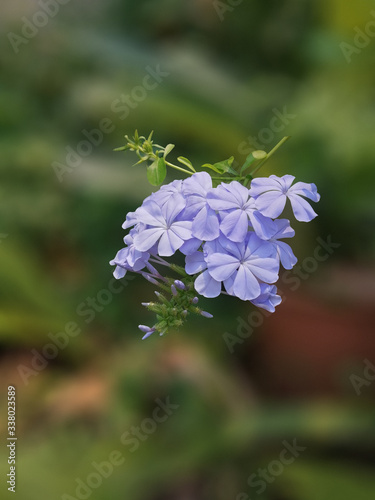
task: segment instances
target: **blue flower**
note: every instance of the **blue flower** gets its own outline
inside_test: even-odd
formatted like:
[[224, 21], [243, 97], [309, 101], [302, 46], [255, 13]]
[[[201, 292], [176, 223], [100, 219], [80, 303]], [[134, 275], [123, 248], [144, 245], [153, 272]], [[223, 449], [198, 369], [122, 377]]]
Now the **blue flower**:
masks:
[[277, 219], [273, 221], [274, 225], [274, 233], [268, 241], [274, 246], [277, 252], [278, 258], [285, 270], [286, 269], [292, 269], [297, 262], [297, 259], [293, 252], [292, 248], [286, 243], [278, 240], [281, 238], [291, 238], [295, 236], [295, 231], [291, 228], [289, 220], [285, 219]]
[[235, 243], [231, 241], [222, 239], [220, 242], [224, 250], [218, 252], [208, 253], [206, 260], [209, 274], [216, 280], [224, 283], [225, 288], [229, 294], [234, 295], [243, 300], [252, 300], [258, 297], [261, 293], [260, 282], [271, 283], [276, 282], [278, 278], [279, 264], [276, 251], [273, 245], [266, 241], [260, 239], [256, 234], [251, 232], [246, 237], [244, 241], [240, 243]]
[[191, 231], [192, 221], [180, 221], [177, 219], [179, 215], [186, 206], [186, 201], [180, 194], [176, 193], [169, 197], [168, 201], [161, 208], [154, 200], [149, 200], [140, 207], [137, 211], [138, 221], [146, 225], [145, 229], [135, 236], [134, 241], [135, 248], [140, 251], [147, 251], [151, 248], [158, 242], [158, 254], [161, 256], [171, 256], [188, 240], [192, 237]]
[[135, 228], [124, 238], [124, 241], [127, 246], [118, 251], [114, 259], [110, 261], [110, 265], [115, 265], [116, 267], [113, 274], [116, 279], [120, 279], [124, 277], [128, 271], [138, 272], [146, 266], [150, 257], [150, 252], [141, 252], [134, 247], [133, 238], [138, 232], [142, 230], [142, 225], [139, 225]]
[[222, 220], [220, 225], [220, 229], [225, 236], [232, 241], [240, 243], [244, 241], [246, 235], [249, 229], [249, 221], [259, 237], [267, 239], [272, 235], [272, 221], [268, 219], [258, 211], [254, 201], [249, 196], [249, 190], [237, 181], [234, 181], [229, 184], [223, 183], [216, 188], [211, 190], [207, 195], [207, 202], [212, 209], [223, 213], [221, 215]]
[[219, 235], [219, 219], [215, 212], [207, 203], [207, 194], [212, 188], [212, 177], [206, 172], [200, 172], [194, 174], [189, 178], [184, 181], [182, 191], [187, 201], [186, 207], [183, 213], [183, 217], [193, 221], [192, 228], [192, 236], [203, 241], [210, 241], [216, 239]]
[[284, 209], [287, 198], [290, 200], [295, 217], [299, 221], [309, 222], [317, 216], [317, 215], [310, 205], [303, 197], [307, 198], [315, 202], [320, 201], [320, 195], [318, 194], [316, 185], [312, 183], [308, 184], [303, 182], [298, 182], [292, 186], [295, 177], [291, 175], [284, 175], [282, 178], [272, 175], [268, 178], [256, 178], [251, 181], [250, 195], [255, 198], [257, 208], [264, 216], [274, 218], [278, 217]]
[[251, 303], [258, 307], [262, 308], [272, 313], [275, 312], [275, 307], [280, 304], [282, 299], [277, 293], [277, 288], [275, 285], [271, 285], [263, 283], [260, 284], [261, 290], [261, 294], [257, 298], [252, 300]]

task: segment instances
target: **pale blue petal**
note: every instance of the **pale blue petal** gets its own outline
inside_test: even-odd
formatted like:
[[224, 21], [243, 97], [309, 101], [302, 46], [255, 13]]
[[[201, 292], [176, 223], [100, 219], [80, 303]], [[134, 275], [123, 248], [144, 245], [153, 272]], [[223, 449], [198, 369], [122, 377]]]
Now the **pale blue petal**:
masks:
[[225, 216], [225, 217], [220, 225], [220, 229], [226, 237], [232, 241], [237, 242], [243, 242], [248, 231], [248, 217], [247, 213], [243, 210], [237, 209]]
[[206, 258], [208, 269], [212, 277], [218, 281], [223, 281], [227, 279], [235, 272], [239, 265], [238, 259], [230, 255], [225, 254], [221, 253], [215, 253], [211, 254], [208, 254]]
[[278, 253], [281, 263], [284, 268], [289, 270], [292, 269], [297, 262], [297, 259], [293, 252], [292, 248], [287, 244], [284, 242], [279, 241], [275, 244], [277, 245]]
[[290, 225], [290, 221], [287, 219], [277, 219], [274, 221], [274, 225], [275, 223], [277, 229], [275, 233], [272, 238], [274, 239], [287, 238], [291, 238], [295, 236], [295, 232], [293, 228]]
[[184, 209], [186, 205], [186, 201], [184, 197], [179, 193], [175, 193], [167, 201], [162, 208], [162, 212], [168, 226], [173, 222], [180, 212]]
[[212, 209], [217, 211], [228, 210], [232, 210], [240, 207], [239, 203], [235, 196], [222, 186], [218, 186], [217, 188], [210, 190], [207, 194], [207, 202]]
[[250, 221], [253, 228], [257, 235], [258, 236], [263, 239], [270, 239], [275, 233], [276, 227], [274, 221], [270, 218], [265, 216], [258, 211], [252, 211], [249, 215]]
[[124, 277], [126, 275], [127, 271], [127, 270], [119, 266], [116, 266], [115, 271], [114, 269], [113, 275], [116, 279], [120, 279]]
[[145, 202], [142, 206], [138, 208], [136, 212], [138, 219], [138, 221], [151, 226], [159, 227], [165, 224], [165, 219], [162, 213], [159, 205], [153, 201], [149, 201]]
[[275, 307], [281, 303], [281, 296], [277, 295], [277, 291], [276, 286], [273, 285], [261, 284], [261, 294], [255, 299], [250, 301], [255, 305], [268, 311], [272, 313], [275, 312]]
[[172, 223], [170, 227], [170, 230], [174, 232], [177, 236], [183, 240], [187, 240], [191, 238], [192, 236], [192, 232], [191, 230], [192, 226], [192, 222], [190, 221], [177, 221], [173, 223]]
[[260, 286], [258, 281], [249, 269], [242, 265], [238, 269], [233, 285], [233, 294], [242, 300], [250, 300], [255, 298], [260, 295]]
[[123, 230], [124, 229], [128, 229], [130, 227], [134, 226], [138, 221], [138, 217], [136, 213], [137, 212], [130, 212], [126, 215], [126, 219], [122, 225]]
[[204, 256], [203, 252], [197, 251], [196, 252], [190, 255], [186, 256], [185, 263], [186, 261], [185, 269], [186, 273], [190, 275], [192, 275], [202, 271], [206, 269], [207, 268], [207, 264], [204, 258]]
[[200, 239], [194, 238], [192, 238], [184, 242], [184, 244], [180, 247], [179, 251], [185, 255], [188, 256], [192, 254], [198, 250], [202, 243]]
[[209, 271], [205, 271], [198, 276], [194, 283], [194, 287], [197, 292], [201, 295], [207, 298], [214, 298], [220, 295], [221, 291], [221, 282], [215, 280], [208, 272]]
[[279, 191], [270, 191], [260, 195], [256, 200], [256, 205], [259, 211], [264, 215], [268, 217], [275, 218], [279, 216], [282, 212], [285, 206], [287, 197], [286, 195]]
[[288, 191], [288, 194], [294, 194], [306, 197], [315, 202], [317, 202], [320, 200], [320, 196], [318, 192], [317, 191], [317, 186], [313, 183], [310, 184], [302, 182], [298, 182], [292, 186]]
[[200, 211], [195, 218], [193, 222], [192, 229], [192, 235], [197, 238], [203, 241], [211, 241], [219, 237], [220, 232], [219, 227], [219, 221], [217, 216], [211, 208], [205, 204], [205, 205]]
[[205, 198], [206, 194], [207, 194], [208, 190], [212, 188], [212, 179], [210, 175], [206, 172], [199, 172], [194, 174], [189, 178], [185, 179], [183, 185], [183, 194], [186, 196], [195, 195], [200, 196]]
[[294, 215], [297, 220], [303, 222], [308, 222], [314, 219], [317, 215], [311, 206], [306, 200], [299, 196], [294, 194], [289, 194], [288, 197], [291, 203]]
[[231, 183], [226, 185], [226, 189], [233, 195], [237, 202], [239, 207], [242, 207], [247, 201], [249, 197], [249, 189], [247, 188], [237, 181], [232, 181]]
[[165, 231], [164, 229], [160, 228], [149, 228], [136, 235], [134, 239], [134, 245], [137, 250], [142, 251], [148, 251], [159, 239]]
[[167, 230], [163, 232], [163, 233], [160, 239], [158, 249], [158, 254], [161, 256], [170, 256], [174, 254], [183, 244], [183, 240], [179, 237], [171, 230]]
[[253, 257], [243, 263], [251, 272], [255, 276], [260, 280], [267, 283], [274, 283], [278, 280], [279, 264], [278, 259], [274, 258], [253, 256]]
[[272, 190], [281, 191], [281, 185], [277, 180], [266, 177], [261, 177], [255, 178], [251, 181], [251, 186], [249, 191], [250, 197], [257, 197], [262, 194], [268, 191]]

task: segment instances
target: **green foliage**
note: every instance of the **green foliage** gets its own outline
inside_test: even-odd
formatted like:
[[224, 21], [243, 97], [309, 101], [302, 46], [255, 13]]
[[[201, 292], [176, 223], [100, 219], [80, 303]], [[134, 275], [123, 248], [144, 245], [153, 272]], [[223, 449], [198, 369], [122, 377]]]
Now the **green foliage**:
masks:
[[151, 185], [158, 186], [162, 184], [166, 176], [167, 171], [166, 168], [166, 163], [163, 157], [154, 160], [147, 168], [147, 178]]

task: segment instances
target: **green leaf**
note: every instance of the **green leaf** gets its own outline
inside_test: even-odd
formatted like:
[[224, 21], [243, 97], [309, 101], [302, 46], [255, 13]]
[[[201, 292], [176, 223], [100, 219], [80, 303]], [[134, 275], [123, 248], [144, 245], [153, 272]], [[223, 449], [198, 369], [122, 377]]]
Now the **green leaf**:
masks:
[[187, 167], [194, 172], [196, 172], [196, 171], [193, 166], [191, 162], [186, 158], [181, 156], [176, 159], [180, 162], [180, 163]]
[[173, 144], [169, 144], [165, 147], [164, 154], [164, 158], [174, 149], [175, 145]]
[[164, 158], [160, 158], [156, 160], [153, 163], [147, 167], [147, 178], [151, 185], [155, 186], [159, 186], [164, 180], [166, 176], [166, 164]]
[[220, 174], [221, 173], [220, 170], [217, 169], [214, 165], [206, 163], [202, 165], [202, 168], [210, 169]]
[[149, 158], [149, 156], [143, 156], [145, 157], [140, 157], [140, 160], [131, 166], [133, 166], [133, 167], [142, 163], [148, 160]]
[[238, 174], [231, 166], [234, 160], [233, 156], [229, 158], [229, 159], [218, 162], [214, 164], [206, 164], [202, 165], [202, 168], [209, 168], [220, 174], [229, 173], [235, 176], [238, 176]]
[[117, 152], [120, 151], [124, 151], [130, 149], [130, 146], [128, 145], [120, 147], [114, 149], [113, 151]]

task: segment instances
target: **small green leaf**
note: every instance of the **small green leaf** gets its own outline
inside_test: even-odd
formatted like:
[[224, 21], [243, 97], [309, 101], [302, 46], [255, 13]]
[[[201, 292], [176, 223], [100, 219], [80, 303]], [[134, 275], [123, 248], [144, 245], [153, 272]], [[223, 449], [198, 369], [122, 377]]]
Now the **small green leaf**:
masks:
[[130, 149], [130, 146], [128, 145], [120, 147], [114, 149], [113, 151], [117, 152], [120, 151], [124, 151]]
[[133, 166], [133, 167], [142, 163], [148, 160], [150, 158], [147, 156], [143, 156], [145, 157], [140, 157], [140, 160], [131, 166]]
[[228, 159], [223, 161], [218, 162], [214, 164], [205, 164], [201, 167], [204, 168], [209, 168], [220, 174], [229, 173], [235, 176], [239, 175], [238, 174], [231, 166], [234, 160], [233, 156]]
[[151, 185], [155, 186], [159, 186], [164, 180], [166, 176], [166, 164], [164, 158], [160, 158], [156, 160], [153, 163], [147, 167], [147, 178]]
[[222, 172], [213, 165], [207, 163], [202, 165], [202, 168], [210, 169], [220, 174]]
[[186, 158], [181, 156], [176, 159], [180, 162], [180, 163], [187, 167], [194, 172], [196, 172], [196, 171], [193, 166], [191, 162]]
[[169, 144], [165, 147], [164, 154], [164, 158], [174, 149], [175, 145], [173, 144]]

